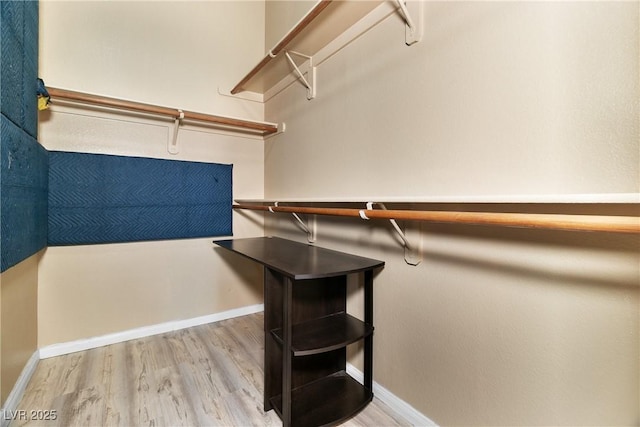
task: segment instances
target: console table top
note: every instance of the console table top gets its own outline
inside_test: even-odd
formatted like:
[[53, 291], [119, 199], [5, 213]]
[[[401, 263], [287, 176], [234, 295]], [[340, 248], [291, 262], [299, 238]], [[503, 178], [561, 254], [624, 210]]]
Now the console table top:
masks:
[[214, 243], [226, 249], [244, 256], [295, 280], [321, 278], [349, 274], [368, 270], [384, 266], [384, 261], [367, 258], [324, 248], [275, 237], [259, 237], [255, 238], [234, 239], [214, 241]]

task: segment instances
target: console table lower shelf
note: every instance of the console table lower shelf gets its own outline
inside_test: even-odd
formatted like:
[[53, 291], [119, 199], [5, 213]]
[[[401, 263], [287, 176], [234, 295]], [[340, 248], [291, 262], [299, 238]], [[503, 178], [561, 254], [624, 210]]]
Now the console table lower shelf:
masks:
[[[277, 238], [254, 238], [246, 239], [215, 241], [220, 246], [264, 265], [264, 320], [265, 342], [264, 365], [264, 411], [274, 409], [286, 426], [327, 426], [341, 423], [363, 409], [373, 398], [372, 383], [373, 359], [373, 270], [383, 266], [384, 262]], [[346, 310], [347, 276], [360, 273], [364, 275], [364, 321], [352, 316]], [[363, 385], [346, 373], [346, 346], [361, 341], [364, 360]]]
[[[304, 385], [291, 391], [291, 425], [309, 426], [322, 425], [331, 425], [343, 422], [362, 410], [373, 398], [373, 393], [346, 373], [342, 371]], [[271, 403], [278, 414], [282, 419], [282, 394], [272, 398]]]

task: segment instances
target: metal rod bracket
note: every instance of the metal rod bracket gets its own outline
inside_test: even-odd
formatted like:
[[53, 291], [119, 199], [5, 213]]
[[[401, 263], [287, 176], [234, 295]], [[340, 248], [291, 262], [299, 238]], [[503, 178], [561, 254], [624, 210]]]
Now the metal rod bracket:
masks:
[[[410, 265], [418, 265], [422, 260], [422, 234], [419, 225], [416, 227], [410, 227], [406, 224], [404, 232], [395, 219], [388, 219], [403, 243], [405, 255], [405, 262]], [[386, 206], [383, 203], [375, 202], [382, 210], [387, 210]], [[372, 210], [374, 202], [367, 202], [367, 210]], [[409, 234], [411, 235], [411, 239], [409, 238]]]
[[[284, 51], [285, 55], [291, 65], [298, 76], [300, 80], [307, 89], [307, 99], [310, 100], [316, 97], [316, 67], [313, 66], [313, 57], [293, 51]], [[303, 73], [295, 62], [292, 58], [290, 54], [292, 54], [303, 57], [308, 59], [309, 63], [309, 69], [307, 73], [307, 77], [305, 77], [305, 73]]]
[[[402, 16], [406, 24], [405, 33], [405, 41], [406, 45], [410, 46], [420, 41], [421, 41], [423, 33], [423, 0], [396, 0], [399, 7], [399, 12]], [[416, 19], [412, 19], [413, 15]]]
[[[297, 223], [307, 234], [307, 239], [309, 243], [314, 243], [316, 240], [316, 231], [317, 229], [316, 224], [315, 215], [309, 217], [309, 224], [306, 224], [300, 217], [297, 213], [291, 212], [292, 216], [293, 216]], [[273, 205], [268, 207], [268, 211], [272, 213], [276, 212], [273, 208], [278, 208], [278, 202], [276, 201]]]
[[296, 213], [292, 213], [293, 216], [298, 223], [301, 228], [307, 233], [307, 239], [309, 243], [314, 243], [316, 240], [316, 227], [315, 216], [311, 217], [309, 224], [305, 224], [305, 223]]
[[181, 110], [179, 110], [179, 116], [175, 118], [173, 126], [173, 132], [172, 139], [168, 141], [168, 145], [167, 149], [170, 154], [179, 154], [179, 148], [177, 143], [179, 128], [184, 117], [184, 112]]

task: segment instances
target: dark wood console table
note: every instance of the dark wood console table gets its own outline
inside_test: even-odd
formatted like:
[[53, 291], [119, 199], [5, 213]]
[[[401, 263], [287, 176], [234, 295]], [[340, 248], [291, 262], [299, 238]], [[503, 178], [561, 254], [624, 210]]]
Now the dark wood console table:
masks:
[[[213, 242], [224, 248], [249, 258], [264, 265], [264, 317], [265, 339], [264, 370], [264, 411], [275, 409], [285, 426], [320, 426], [337, 424], [356, 414], [372, 400], [373, 312], [373, 270], [383, 266], [384, 262], [278, 238], [249, 238]], [[364, 271], [364, 322], [346, 313], [346, 293], [347, 275]], [[346, 345], [364, 340], [364, 385], [358, 382], [346, 373]]]

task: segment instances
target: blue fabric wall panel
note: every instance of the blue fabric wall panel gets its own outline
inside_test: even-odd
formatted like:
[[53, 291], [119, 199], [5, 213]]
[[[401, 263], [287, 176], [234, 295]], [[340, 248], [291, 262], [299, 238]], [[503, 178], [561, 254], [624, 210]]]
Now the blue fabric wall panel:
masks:
[[0, 110], [8, 118], [32, 136], [36, 138], [37, 128], [37, 104], [36, 87], [38, 67], [38, 3], [34, 1], [0, 1], [0, 23], [1, 39], [0, 53], [2, 57], [0, 64]]
[[47, 152], [35, 139], [37, 132], [37, 101], [38, 39], [38, 3], [34, 1], [0, 1], [0, 140], [0, 270], [4, 271], [46, 246], [47, 240], [47, 206], [48, 160]]
[[35, 139], [26, 133], [3, 115], [0, 115], [0, 233], [0, 266], [3, 271], [32, 255], [47, 245], [47, 215], [48, 153]]
[[0, 9], [2, 21], [2, 25], [0, 54], [2, 59], [0, 63], [0, 109], [3, 114], [17, 125], [21, 127], [21, 117], [23, 93], [23, 54], [22, 31], [18, 32], [14, 20], [15, 13], [10, 13], [6, 11], [17, 8], [8, 6], [14, 2], [8, 2], [0, 1]]
[[23, 4], [23, 38], [24, 42], [23, 83], [24, 87], [23, 92], [22, 110], [21, 115], [23, 129], [33, 137], [37, 138], [38, 119], [37, 96], [36, 92], [37, 88], [38, 70], [38, 28], [39, 22], [38, 5], [38, 1], [25, 1]]
[[51, 151], [49, 155], [50, 159], [49, 178], [49, 245], [71, 245], [219, 236], [232, 234], [231, 212], [232, 196], [232, 165], [178, 161], [132, 157]]

